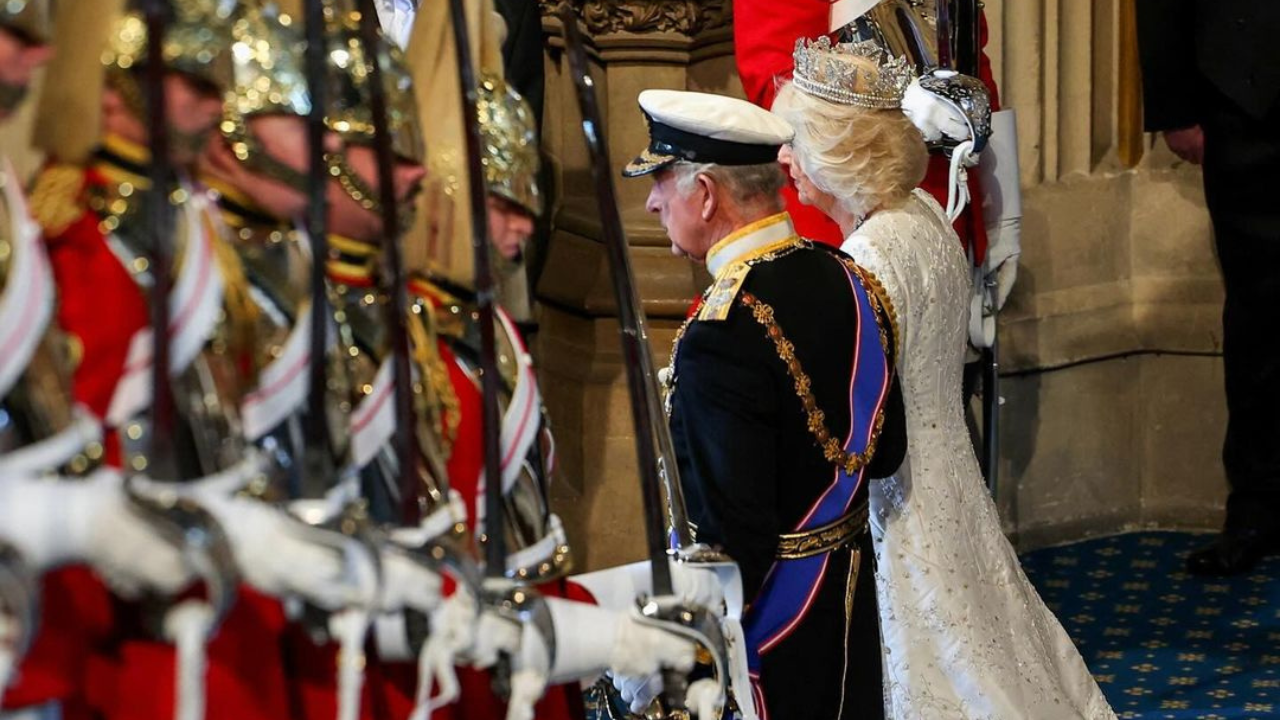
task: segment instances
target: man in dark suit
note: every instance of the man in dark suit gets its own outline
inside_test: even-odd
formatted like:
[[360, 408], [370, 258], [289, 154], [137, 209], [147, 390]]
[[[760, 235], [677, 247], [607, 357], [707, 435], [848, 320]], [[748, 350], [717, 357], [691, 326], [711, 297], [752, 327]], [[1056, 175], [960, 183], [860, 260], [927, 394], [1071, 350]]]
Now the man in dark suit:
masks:
[[1225, 531], [1214, 543], [1188, 557], [1188, 571], [1202, 575], [1230, 575], [1248, 571], [1259, 558], [1280, 549], [1280, 533], [1275, 530], [1280, 509], [1280, 203], [1276, 196], [1280, 183], [1280, 4], [1263, 0], [1138, 0], [1137, 11], [1147, 130], [1162, 132], [1170, 149], [1187, 162], [1203, 165], [1205, 194], [1226, 289], [1223, 342], [1228, 418], [1223, 460], [1230, 486]]
[[779, 194], [785, 178], [773, 159], [793, 133], [785, 121], [745, 101], [698, 93], [650, 89], [639, 100], [649, 122], [650, 146], [623, 171], [627, 176], [652, 175], [654, 183], [646, 208], [659, 215], [675, 253], [705, 264], [714, 279], [678, 337], [664, 380], [675, 450], [697, 540], [720, 547], [740, 566], [747, 608], [743, 620], [755, 704], [762, 718], [883, 718], [880, 638], [867, 519], [867, 480], [891, 474], [903, 460], [906, 442], [902, 406], [894, 375], [892, 310], [870, 275], [837, 250], [798, 238]]

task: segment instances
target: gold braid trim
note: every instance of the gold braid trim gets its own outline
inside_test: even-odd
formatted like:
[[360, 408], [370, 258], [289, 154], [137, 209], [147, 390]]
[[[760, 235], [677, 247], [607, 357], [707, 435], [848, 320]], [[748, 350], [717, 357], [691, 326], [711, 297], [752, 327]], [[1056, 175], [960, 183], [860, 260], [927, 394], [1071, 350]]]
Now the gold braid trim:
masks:
[[[840, 258], [846, 267], [859, 278], [867, 291], [871, 303], [878, 316], [883, 316], [887, 318], [892, 332], [892, 350], [895, 363], [900, 356], [902, 339], [895, 307], [889, 295], [877, 277], [870, 271], [858, 265], [850, 258]], [[882, 325], [880, 331], [882, 346], [886, 353], [890, 352], [890, 344]]]
[[256, 343], [255, 338], [260, 309], [251, 294], [250, 285], [243, 265], [233, 245], [219, 234], [210, 217], [206, 216], [202, 220], [214, 252], [215, 261], [223, 278], [223, 299], [232, 352], [237, 356], [254, 352]]
[[434, 434], [439, 438], [441, 452], [445, 461], [450, 457], [461, 419], [460, 402], [452, 383], [448, 369], [439, 352], [436, 312], [430, 301], [422, 301], [413, 306], [414, 313], [418, 318], [410, 318], [407, 325], [412, 341], [412, 358], [424, 372], [429, 390], [426, 394], [426, 402]]
[[52, 164], [44, 169], [37, 177], [30, 194], [29, 204], [33, 218], [49, 236], [58, 236], [84, 214], [84, 208], [80, 198], [85, 181], [85, 173], [81, 167], [63, 164]]
[[869, 443], [862, 453], [852, 454], [845, 452], [839, 440], [831, 434], [825, 424], [825, 414], [817, 405], [811, 389], [811, 379], [804, 371], [796, 355], [794, 346], [786, 337], [776, 321], [773, 308], [750, 293], [741, 293], [740, 302], [750, 309], [755, 320], [764, 327], [793, 380], [795, 391], [801, 402], [807, 416], [807, 427], [821, 449], [826, 460], [841, 467], [845, 472], [852, 475], [867, 464], [873, 456], [883, 427], [884, 412], [877, 412]]

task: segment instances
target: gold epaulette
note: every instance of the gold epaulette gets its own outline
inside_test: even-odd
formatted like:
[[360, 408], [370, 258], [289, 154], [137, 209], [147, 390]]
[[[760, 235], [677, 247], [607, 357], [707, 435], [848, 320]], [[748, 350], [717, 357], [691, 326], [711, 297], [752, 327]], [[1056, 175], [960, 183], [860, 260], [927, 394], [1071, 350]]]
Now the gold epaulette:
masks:
[[720, 273], [706, 293], [697, 313], [697, 319], [705, 321], [720, 321], [726, 319], [740, 290], [752, 268], [752, 263], [739, 262], [729, 266]]
[[416, 275], [408, 280], [408, 289], [411, 294], [421, 298], [433, 308], [435, 333], [450, 338], [460, 338], [464, 335], [470, 310], [469, 304], [443, 288], [428, 278]]
[[33, 218], [42, 228], [47, 236], [56, 236], [61, 234], [85, 212], [82, 198], [85, 181], [85, 171], [81, 166], [59, 163], [54, 163], [45, 167], [36, 178], [30, 194], [30, 205]]

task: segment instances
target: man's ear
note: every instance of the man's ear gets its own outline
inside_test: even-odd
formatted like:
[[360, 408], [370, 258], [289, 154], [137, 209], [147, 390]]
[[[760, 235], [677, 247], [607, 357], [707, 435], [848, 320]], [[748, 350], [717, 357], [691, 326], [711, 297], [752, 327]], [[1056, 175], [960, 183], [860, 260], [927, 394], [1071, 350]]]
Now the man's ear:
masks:
[[703, 221], [709, 221], [715, 216], [718, 210], [719, 202], [718, 192], [719, 188], [717, 181], [707, 174], [699, 174], [696, 178], [699, 188], [704, 191], [706, 195], [702, 202], [700, 214]]

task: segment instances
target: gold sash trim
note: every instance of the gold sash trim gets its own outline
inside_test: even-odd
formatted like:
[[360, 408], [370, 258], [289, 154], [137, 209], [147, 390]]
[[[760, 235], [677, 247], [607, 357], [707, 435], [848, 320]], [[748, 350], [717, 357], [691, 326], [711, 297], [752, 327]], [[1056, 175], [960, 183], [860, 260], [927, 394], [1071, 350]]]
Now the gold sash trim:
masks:
[[806, 558], [833, 551], [847, 544], [851, 539], [861, 536], [867, 529], [869, 514], [869, 503], [863, 503], [860, 507], [836, 520], [823, 526], [800, 532], [780, 534], [776, 557], [785, 560]]

